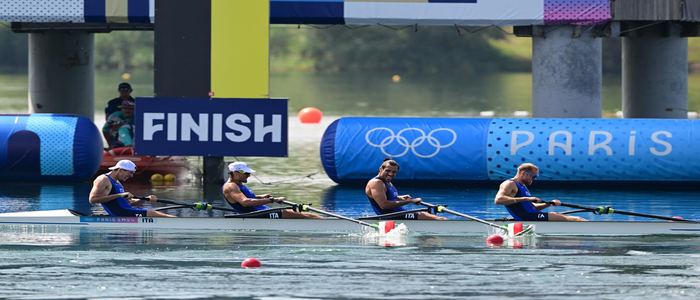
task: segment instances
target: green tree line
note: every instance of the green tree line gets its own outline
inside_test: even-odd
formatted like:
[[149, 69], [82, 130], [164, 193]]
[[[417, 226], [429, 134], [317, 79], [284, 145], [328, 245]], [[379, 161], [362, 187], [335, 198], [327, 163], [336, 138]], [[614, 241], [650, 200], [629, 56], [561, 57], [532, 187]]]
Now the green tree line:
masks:
[[[529, 39], [514, 37], [507, 32], [511, 28], [466, 28], [426, 26], [390, 27], [377, 26], [359, 27], [332, 26], [328, 27], [294, 26], [274, 25], [270, 31], [270, 59], [272, 71], [348, 72], [381, 71], [459, 73], [530, 71], [531, 59]], [[95, 35], [95, 64], [96, 68], [125, 70], [137, 68], [142, 69], [152, 69], [154, 65], [153, 31], [116, 31], [108, 34], [100, 33]], [[0, 69], [26, 69], [28, 57], [27, 48], [28, 34], [11, 32], [8, 24], [0, 24], [0, 42]], [[605, 39], [604, 65], [605, 71], [615, 71], [620, 69], [619, 39]], [[499, 43], [499, 41], [519, 41], [516, 43]]]

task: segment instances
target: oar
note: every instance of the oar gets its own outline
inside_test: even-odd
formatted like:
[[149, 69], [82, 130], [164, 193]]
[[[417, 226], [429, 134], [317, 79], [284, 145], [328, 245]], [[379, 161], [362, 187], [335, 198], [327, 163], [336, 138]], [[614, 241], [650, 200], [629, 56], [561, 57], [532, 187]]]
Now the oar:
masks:
[[500, 229], [506, 232], [507, 235], [512, 236], [521, 236], [530, 234], [534, 232], [534, 225], [524, 225], [521, 223], [514, 223], [506, 225], [499, 225], [483, 220], [465, 214], [450, 210], [441, 205], [436, 205], [424, 202], [419, 203], [432, 209], [436, 212], [444, 212], [448, 213], [462, 217], [484, 224]]
[[[602, 214], [615, 213], [619, 214], [659, 219], [673, 221], [695, 223], [700, 223], [699, 221], [688, 220], [676, 218], [654, 215], [639, 213], [632, 212], [626, 211], [616, 210], [610, 207], [597, 206], [587, 206], [575, 204], [565, 203], [561, 203], [561, 206], [588, 210], [595, 213]], [[547, 203], [553, 204], [553, 200]]]
[[[238, 212], [231, 208], [213, 206], [208, 203], [202, 202], [197, 202], [193, 203], [177, 201], [165, 199], [158, 199], [157, 202], [162, 203], [178, 205], [191, 208], [197, 210], [213, 210], [211, 209], [233, 212]], [[147, 200], [147, 197], [133, 197], [142, 200]]]
[[395, 228], [395, 221], [386, 221], [372, 224], [368, 223], [355, 219], [347, 217], [326, 211], [314, 208], [308, 205], [304, 204], [299, 204], [285, 200], [285, 201], [280, 202], [286, 205], [299, 208], [300, 211], [311, 211], [315, 212], [340, 219], [352, 222], [365, 226], [373, 228], [378, 230], [380, 234], [385, 234]]

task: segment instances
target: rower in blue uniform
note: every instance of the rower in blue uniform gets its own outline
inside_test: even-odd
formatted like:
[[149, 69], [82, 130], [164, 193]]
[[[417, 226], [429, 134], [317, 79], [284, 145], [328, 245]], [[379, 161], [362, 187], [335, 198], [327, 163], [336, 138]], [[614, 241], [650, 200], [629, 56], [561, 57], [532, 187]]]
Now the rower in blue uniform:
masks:
[[[527, 187], [533, 183], [539, 175], [539, 171], [538, 167], [530, 163], [524, 163], [518, 167], [516, 176], [503, 182], [495, 198], [494, 203], [498, 205], [504, 205], [515, 220], [522, 221], [587, 221], [581, 217], [571, 216], [554, 212], [541, 212], [552, 204], [547, 203], [536, 197], [532, 197]], [[561, 202], [555, 199], [552, 202], [554, 206], [560, 206]]]
[[[108, 168], [113, 171], [100, 175], [94, 180], [92, 189], [89, 196], [89, 202], [92, 204], [100, 203], [110, 216], [129, 217], [175, 217], [171, 215], [156, 211], [137, 208], [133, 206], [143, 203], [143, 200], [135, 200], [131, 198], [135, 197], [130, 193], [125, 191], [121, 183], [131, 178], [136, 170], [135, 164], [129, 160], [120, 160], [115, 166]], [[149, 194], [148, 198], [151, 203], [157, 201], [157, 197]]]
[[[422, 202], [422, 198], [413, 198], [409, 195], [398, 195], [397, 190], [391, 181], [396, 175], [400, 167], [398, 163], [392, 159], [386, 158], [380, 166], [378, 175], [371, 179], [367, 184], [365, 190], [366, 195], [373, 209], [377, 215], [381, 215], [395, 212], [408, 211], [403, 205], [410, 204], [414, 204], [418, 205]], [[411, 212], [390, 218], [395, 220], [412, 219], [422, 219], [447, 220], [447, 218], [441, 217], [425, 212]]]
[[[255, 172], [245, 162], [235, 162], [228, 165], [229, 173], [229, 178], [222, 188], [224, 197], [232, 208], [241, 213], [248, 213], [262, 210], [271, 209], [264, 204], [274, 203], [280, 203], [287, 199], [284, 197], [273, 197], [270, 193], [260, 196], [256, 196], [252, 190], [245, 184], [250, 175]], [[315, 218], [319, 219], [324, 218], [318, 215], [309, 213], [296, 212], [289, 209], [265, 213], [255, 216], [251, 216], [251, 218], [285, 218], [289, 219], [298, 218]]]

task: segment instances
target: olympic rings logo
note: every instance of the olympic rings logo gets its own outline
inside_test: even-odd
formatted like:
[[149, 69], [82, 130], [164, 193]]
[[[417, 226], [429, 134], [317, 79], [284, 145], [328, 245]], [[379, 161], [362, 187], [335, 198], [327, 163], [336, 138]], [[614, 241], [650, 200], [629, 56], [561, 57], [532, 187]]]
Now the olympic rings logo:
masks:
[[[401, 130], [395, 134], [391, 129], [383, 127], [378, 127], [368, 131], [365, 137], [368, 144], [371, 146], [380, 148], [383, 154], [389, 157], [400, 157], [407, 154], [410, 149], [416, 156], [423, 158], [428, 158], [436, 156], [442, 148], [446, 148], [452, 145], [456, 142], [457, 136], [456, 132], [447, 128], [440, 128], [432, 130], [426, 136], [425, 131], [418, 128], [407, 128]], [[444, 146], [433, 134], [441, 131], [446, 131], [452, 134], [452, 140]], [[370, 135], [376, 131], [387, 131], [390, 135], [387, 137], [383, 138], [379, 144], [370, 141]], [[390, 145], [395, 141], [405, 148], [402, 153], [394, 154], [388, 153], [385, 147]], [[415, 149], [427, 141], [436, 150], [429, 154], [421, 154]], [[421, 135], [411, 142], [401, 134], [408, 131], [415, 131]]]

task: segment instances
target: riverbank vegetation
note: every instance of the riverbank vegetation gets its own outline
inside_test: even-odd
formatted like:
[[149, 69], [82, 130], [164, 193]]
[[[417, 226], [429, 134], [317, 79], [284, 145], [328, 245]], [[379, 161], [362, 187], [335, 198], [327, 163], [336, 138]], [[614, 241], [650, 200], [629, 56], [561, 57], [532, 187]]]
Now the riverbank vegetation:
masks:
[[[512, 28], [443, 27], [421, 26], [394, 27], [380, 26], [355, 27], [335, 26], [310, 26], [272, 25], [270, 32], [270, 58], [272, 71], [335, 72], [364, 72], [381, 71], [439, 73], [527, 72], [531, 70], [532, 51], [531, 39], [515, 37], [511, 34]], [[95, 64], [96, 68], [123, 70], [153, 68], [153, 43], [154, 33], [150, 31], [120, 31], [107, 34], [95, 34]], [[13, 33], [6, 22], [0, 29], [0, 70], [26, 70], [28, 57], [28, 34]], [[603, 68], [606, 73], [621, 72], [621, 39], [603, 39]], [[689, 39], [689, 60], [692, 72], [700, 63], [700, 40]]]

